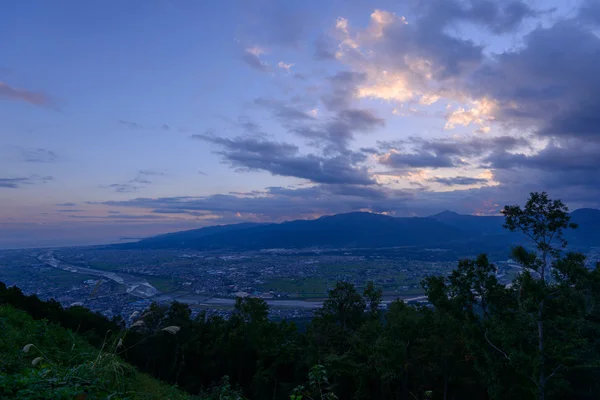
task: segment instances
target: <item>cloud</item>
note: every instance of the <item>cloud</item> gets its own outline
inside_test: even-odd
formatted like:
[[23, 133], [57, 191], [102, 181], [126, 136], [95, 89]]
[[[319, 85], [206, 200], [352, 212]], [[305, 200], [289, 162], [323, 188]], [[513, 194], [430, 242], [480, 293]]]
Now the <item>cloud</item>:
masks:
[[118, 123], [127, 127], [131, 129], [142, 129], [143, 127], [139, 124], [135, 122], [124, 120], [119, 120]]
[[290, 63], [285, 63], [282, 61], [281, 61], [276, 65], [280, 68], [285, 70], [285, 71], [289, 73], [292, 66], [294, 66], [294, 64]]
[[325, 146], [328, 151], [335, 151], [344, 154], [348, 154], [348, 148], [356, 133], [367, 133], [372, 131], [379, 127], [385, 126], [385, 120], [379, 117], [369, 110], [348, 108], [339, 110], [330, 118], [326, 121], [317, 125], [313, 124], [300, 124], [290, 128], [290, 132], [303, 137], [313, 140], [318, 140]]
[[114, 215], [102, 216], [78, 215], [70, 215], [67, 217], [74, 219], [84, 219], [101, 220], [105, 219], [116, 220], [149, 220], [162, 219], [165, 217], [158, 215], [137, 215], [119, 214]]
[[270, 141], [254, 137], [237, 137], [232, 139], [206, 135], [193, 135], [194, 138], [209, 142], [221, 148], [217, 153], [221, 155], [226, 163], [239, 170], [252, 171], [267, 171], [274, 175], [294, 177], [304, 179], [318, 183], [339, 183], [369, 185], [375, 183], [369, 174], [366, 168], [357, 166], [351, 156], [340, 155], [328, 158], [312, 154], [303, 155], [299, 153], [299, 148], [295, 145], [287, 143]]
[[257, 192], [199, 197], [175, 197], [151, 199], [147, 198], [141, 198], [124, 201], [111, 201], [103, 203], [107, 205], [136, 208], [199, 212], [208, 213], [214, 216], [229, 217], [239, 213], [246, 219], [273, 221], [294, 218], [312, 218], [325, 214], [371, 209], [382, 210], [392, 207], [399, 207], [409, 199], [413, 197], [413, 193], [406, 191], [397, 191], [376, 187], [372, 188], [354, 185], [320, 185], [310, 187], [295, 189], [279, 187], [272, 187], [262, 192]]
[[321, 100], [329, 110], [334, 111], [350, 107], [354, 97], [358, 94], [359, 86], [367, 80], [367, 74], [363, 72], [349, 71], [341, 71], [329, 78], [330, 89], [321, 99]]
[[137, 176], [137, 177], [129, 181], [131, 183], [149, 184], [150, 184], [153, 182], [140, 176]]
[[282, 101], [270, 99], [258, 98], [254, 100], [254, 104], [263, 107], [272, 111], [274, 116], [284, 123], [295, 122], [305, 120], [314, 120], [314, 117], [307, 112], [301, 110], [293, 106], [286, 104]]
[[331, 60], [335, 60], [335, 45], [330, 37], [324, 34], [320, 34], [314, 42], [314, 59], [324, 61]]
[[43, 176], [33, 175], [28, 177], [4, 178], [0, 178], [0, 188], [10, 188], [12, 189], [19, 188], [25, 185], [31, 185], [45, 183], [55, 179], [51, 176]]
[[[227, 219], [239, 214], [238, 220], [265, 222], [278, 222], [291, 219], [310, 219], [325, 215], [357, 211], [369, 211], [399, 216], [426, 216], [448, 209], [463, 213], [478, 213], [498, 215], [504, 204], [522, 203], [529, 193], [520, 186], [515, 188], [496, 186], [485, 186], [481, 188], [436, 192], [420, 189], [396, 190], [380, 186], [332, 185], [318, 185], [302, 188], [271, 187], [264, 191], [223, 195], [223, 194], [201, 197], [138, 198], [124, 201], [109, 201], [102, 204], [143, 210], [150, 209], [165, 209], [206, 212], [213, 216]], [[550, 191], [551, 196], [557, 192]]]
[[501, 151], [530, 150], [532, 145], [527, 138], [514, 136], [503, 135], [490, 137], [472, 136], [425, 139], [418, 137], [411, 137], [401, 143], [378, 142], [383, 149], [394, 148], [400, 146], [408, 146], [419, 151], [429, 152], [438, 155], [453, 157], [480, 158], [484, 157], [493, 152]]
[[83, 212], [86, 210], [80, 209], [60, 209], [55, 211], [62, 213], [68, 213], [79, 212]]
[[306, 9], [299, 4], [288, 2], [270, 1], [258, 6], [256, 5], [250, 6], [248, 2], [248, 8], [243, 11], [244, 19], [242, 24], [243, 36], [257, 43], [262, 43], [270, 47], [274, 46], [282, 48], [300, 49], [307, 32], [307, 28], [311, 26], [312, 20], [316, 16], [311, 16], [307, 14]]
[[464, 176], [458, 176], [454, 177], [436, 177], [427, 180], [431, 182], [439, 183], [446, 186], [469, 185], [484, 185], [488, 183], [487, 179], [470, 177]]
[[62, 203], [54, 204], [57, 206], [72, 207], [76, 206], [76, 203], [70, 202], [66, 202], [68, 203]]
[[163, 176], [165, 175], [164, 172], [151, 170], [139, 170], [138, 173], [139, 175], [150, 176]]
[[211, 214], [209, 213], [197, 212], [193, 211], [174, 209], [156, 209], [152, 210], [153, 213], [162, 214], [186, 214], [188, 215], [201, 217], [204, 216], [208, 216]]
[[584, 0], [579, 10], [577, 19], [587, 24], [594, 25], [600, 25], [600, 4], [595, 0]]
[[404, 153], [395, 151], [391, 151], [382, 155], [378, 159], [379, 163], [386, 166], [394, 168], [431, 168], [435, 169], [440, 168], [450, 168], [459, 166], [463, 164], [460, 160], [446, 155], [438, 155], [423, 151], [415, 153]]
[[268, 72], [270, 69], [269, 65], [261, 60], [259, 56], [265, 53], [266, 51], [259, 47], [252, 47], [244, 50], [242, 56], [242, 60], [248, 65], [254, 69], [263, 72]]
[[592, 139], [600, 133], [600, 117], [597, 112], [600, 105], [600, 99], [595, 95], [600, 89], [600, 78], [595, 67], [600, 64], [600, 37], [576, 21], [568, 20], [561, 20], [551, 26], [536, 28], [524, 38], [524, 46], [498, 55], [484, 64], [469, 77], [467, 88], [474, 96], [494, 99], [497, 105], [495, 116], [498, 120], [524, 128], [534, 128], [537, 133], [544, 136], [585, 137]]
[[108, 185], [108, 187], [114, 189], [115, 192], [122, 193], [129, 193], [138, 191], [139, 187], [128, 183], [124, 183], [126, 184], [112, 184]]
[[37, 92], [33, 92], [22, 89], [17, 89], [12, 87], [5, 83], [0, 82], [0, 98], [3, 98], [11, 100], [22, 101], [38, 106], [45, 107], [51, 107], [55, 104], [49, 97], [42, 93]]
[[440, 28], [444, 28], [455, 22], [469, 22], [477, 24], [495, 34], [504, 34], [518, 29], [526, 18], [532, 18], [540, 15], [543, 11], [535, 10], [521, 0], [431, 0], [426, 2], [415, 2], [416, 10], [424, 22], [431, 23]]
[[22, 149], [22, 154], [24, 162], [43, 163], [49, 163], [57, 161], [59, 157], [56, 153], [50, 150], [45, 149], [41, 148], [35, 149]]
[[126, 127], [133, 130], [156, 130], [169, 131], [172, 129], [171, 128], [168, 124], [164, 124], [156, 126], [146, 126], [136, 122], [120, 119], [122, 120], [118, 120], [118, 124]]

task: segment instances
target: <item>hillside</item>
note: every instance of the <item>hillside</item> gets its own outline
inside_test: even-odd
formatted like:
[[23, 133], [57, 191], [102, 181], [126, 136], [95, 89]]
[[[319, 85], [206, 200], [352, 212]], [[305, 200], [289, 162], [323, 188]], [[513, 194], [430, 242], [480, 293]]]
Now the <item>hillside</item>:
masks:
[[252, 226], [231, 225], [234, 229], [223, 227], [210, 234], [206, 234], [208, 228], [169, 234], [166, 238], [156, 237], [145, 239], [137, 243], [120, 245], [122, 247], [142, 248], [156, 246], [163, 248], [170, 246], [175, 248], [216, 249], [242, 249], [328, 247], [365, 247], [370, 248], [399, 246], [432, 245], [466, 238], [465, 233], [456, 228], [429, 218], [395, 218], [378, 214], [357, 212], [323, 217], [315, 220], [300, 220], [281, 223]]
[[7, 399], [126, 399], [160, 399], [183, 400], [192, 398], [170, 386], [141, 373], [118, 357], [115, 345], [111, 343], [104, 346], [102, 350], [93, 347], [77, 335], [63, 328], [43, 320], [35, 320], [26, 313], [5, 305], [0, 307], [0, 386], [0, 399]]
[[[509, 233], [503, 229], [503, 216], [483, 216], [463, 215], [448, 211], [425, 218], [397, 218], [379, 214], [359, 212], [326, 216], [313, 220], [301, 220], [285, 222], [280, 224], [241, 224], [217, 226], [173, 233], [153, 237], [134, 243], [115, 245], [120, 248], [147, 248], [162, 249], [173, 248], [206, 250], [211, 249], [250, 250], [274, 248], [300, 248], [313, 247], [336, 248], [378, 248], [404, 246], [429, 247], [433, 246], [458, 249], [478, 249], [482, 251], [498, 247], [509, 248], [511, 244], [522, 240], [522, 236]], [[577, 247], [600, 246], [600, 210], [590, 209], [583, 209], [572, 212], [573, 221], [579, 225], [579, 229], [566, 235], [572, 246]]]

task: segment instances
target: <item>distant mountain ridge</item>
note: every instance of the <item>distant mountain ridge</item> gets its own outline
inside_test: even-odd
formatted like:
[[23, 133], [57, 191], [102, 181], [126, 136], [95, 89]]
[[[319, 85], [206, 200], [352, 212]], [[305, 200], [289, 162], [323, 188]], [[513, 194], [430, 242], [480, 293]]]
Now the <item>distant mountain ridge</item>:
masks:
[[[297, 220], [274, 224], [246, 223], [214, 226], [156, 236], [131, 243], [115, 245], [120, 248], [155, 249], [189, 249], [208, 250], [212, 249], [251, 250], [278, 248], [305, 248], [312, 247], [335, 248], [376, 248], [406, 246], [429, 247], [433, 246], [446, 248], [467, 245], [475, 247], [487, 244], [509, 244], [523, 238], [509, 232], [503, 228], [504, 216], [483, 216], [463, 215], [448, 210], [428, 217], [398, 218], [375, 213], [361, 212], [324, 216], [314, 220]], [[567, 238], [573, 246], [600, 246], [600, 210], [592, 209], [580, 209], [571, 213], [572, 220], [579, 225], [579, 229], [568, 233]]]

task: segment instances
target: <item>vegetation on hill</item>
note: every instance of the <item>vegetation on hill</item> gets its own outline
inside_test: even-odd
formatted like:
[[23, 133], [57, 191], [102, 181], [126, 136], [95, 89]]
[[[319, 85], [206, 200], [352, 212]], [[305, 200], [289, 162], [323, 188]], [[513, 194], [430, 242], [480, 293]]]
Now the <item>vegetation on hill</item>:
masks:
[[[44, 318], [82, 334], [105, 352], [107, 343], [118, 343], [114, 360], [124, 359], [141, 371], [201, 398], [230, 399], [245, 397], [253, 399], [519, 399], [598, 399], [600, 395], [600, 267], [587, 269], [583, 255], [565, 251], [565, 231], [575, 227], [563, 203], [549, 199], [545, 193], [533, 193], [525, 207], [505, 206], [505, 227], [530, 239], [527, 248], [515, 247], [514, 256], [523, 271], [508, 287], [500, 284], [495, 276], [496, 268], [485, 255], [460, 261], [450, 276], [431, 276], [422, 283], [430, 303], [426, 305], [408, 305], [401, 301], [392, 302], [384, 313], [381, 309], [381, 291], [371, 284], [360, 294], [352, 284], [339, 282], [305, 329], [298, 329], [293, 323], [269, 321], [267, 303], [257, 298], [237, 299], [233, 316], [228, 319], [201, 313], [192, 320], [188, 306], [176, 302], [168, 306], [153, 304], [141, 315], [131, 316], [126, 330], [122, 320], [110, 320], [82, 309], [64, 309], [54, 302], [42, 302], [33, 296], [25, 296], [17, 289], [0, 286], [0, 302], [26, 311], [37, 319]], [[10, 376], [20, 373], [18, 368], [30, 368], [21, 354], [10, 356], [19, 367], [10, 370]], [[50, 344], [47, 358], [71, 365], [66, 355], [55, 355]], [[4, 347], [19, 348], [25, 339], [13, 336]], [[67, 349], [70, 336], [62, 331], [63, 343], [56, 339], [56, 348]], [[118, 384], [114, 378], [103, 378], [103, 387]], [[24, 341], [37, 345], [36, 334]]]
[[179, 400], [187, 399], [191, 397], [169, 385], [162, 383], [138, 371], [118, 356], [119, 348], [118, 343], [105, 342], [99, 349], [92, 346], [76, 334], [46, 320], [35, 320], [24, 312], [5, 305], [0, 307], [0, 395], [0, 399], [70, 399], [166, 399]]

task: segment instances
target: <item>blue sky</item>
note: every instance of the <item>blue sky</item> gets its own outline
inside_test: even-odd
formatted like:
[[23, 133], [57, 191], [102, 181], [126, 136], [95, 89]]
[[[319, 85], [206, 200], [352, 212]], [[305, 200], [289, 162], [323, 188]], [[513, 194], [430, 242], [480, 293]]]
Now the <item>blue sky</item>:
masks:
[[521, 202], [529, 191], [544, 190], [567, 201], [571, 208], [599, 206], [600, 132], [600, 76], [600, 6], [594, 1], [455, 0], [407, 1], [193, 1], [171, 0], [83, 2], [75, 1], [16, 1], [4, 6], [0, 24], [0, 136], [0, 247], [102, 243], [174, 230], [245, 221], [279, 221], [353, 211], [371, 211], [400, 216], [427, 215], [447, 209], [476, 214], [495, 214], [507, 203]]

